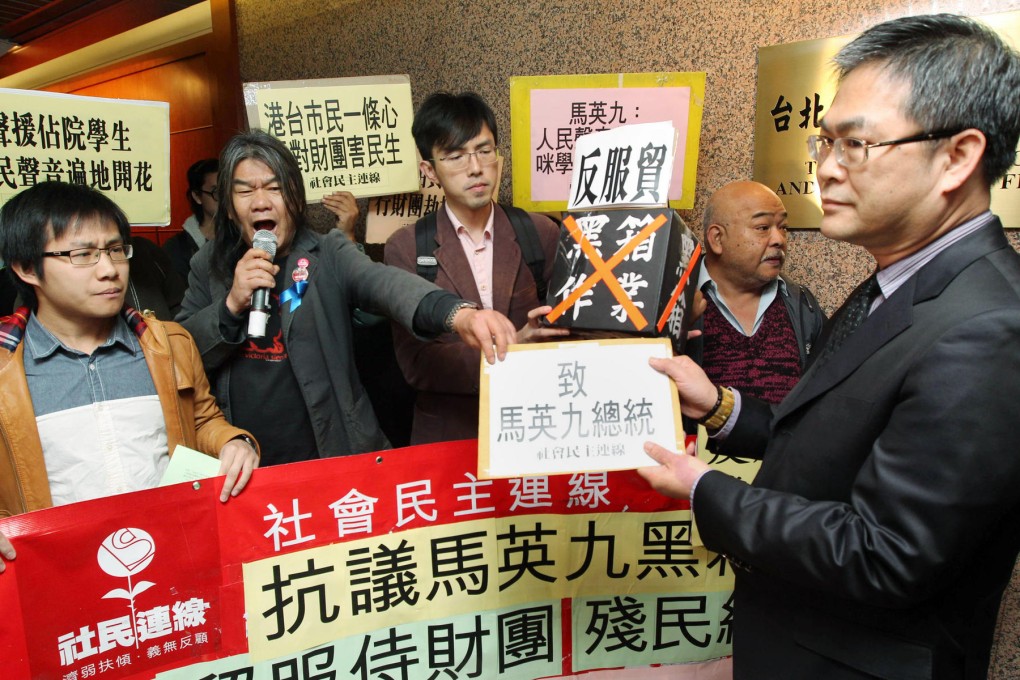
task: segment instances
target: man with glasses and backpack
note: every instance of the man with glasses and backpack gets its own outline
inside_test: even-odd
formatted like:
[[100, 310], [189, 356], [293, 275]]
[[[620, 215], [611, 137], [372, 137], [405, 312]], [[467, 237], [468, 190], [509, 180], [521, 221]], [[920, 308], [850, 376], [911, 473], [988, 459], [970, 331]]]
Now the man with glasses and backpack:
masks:
[[[494, 203], [499, 174], [498, 130], [493, 112], [481, 97], [468, 91], [457, 95], [441, 92], [430, 95], [416, 114], [411, 130], [422, 159], [420, 171], [444, 190], [445, 202], [436, 212], [395, 233], [387, 242], [384, 262], [422, 276], [481, 308], [497, 310], [509, 318], [517, 329], [517, 344], [568, 334], [568, 330], [540, 327], [539, 317], [552, 309], [545, 305], [545, 294], [555, 258], [559, 227], [547, 217]], [[394, 344], [398, 362], [409, 384], [417, 391], [411, 442], [416, 444], [478, 437], [479, 355], [451, 332], [432, 341], [422, 341], [395, 324]]]

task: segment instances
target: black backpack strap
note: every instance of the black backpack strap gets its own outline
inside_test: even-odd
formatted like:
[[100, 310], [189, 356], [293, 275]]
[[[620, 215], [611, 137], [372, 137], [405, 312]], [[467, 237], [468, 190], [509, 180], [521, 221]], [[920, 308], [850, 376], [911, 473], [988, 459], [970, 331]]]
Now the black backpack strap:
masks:
[[514, 230], [522, 255], [532, 274], [537, 288], [537, 296], [540, 303], [544, 304], [547, 290], [547, 283], [544, 277], [545, 263], [545, 256], [533, 221], [526, 211], [513, 206], [501, 206], [508, 217]]
[[438, 260], [433, 256], [437, 229], [437, 217], [436, 212], [431, 212], [418, 220], [415, 224], [416, 256], [416, 269], [419, 276], [431, 282], [435, 282], [438, 272]]

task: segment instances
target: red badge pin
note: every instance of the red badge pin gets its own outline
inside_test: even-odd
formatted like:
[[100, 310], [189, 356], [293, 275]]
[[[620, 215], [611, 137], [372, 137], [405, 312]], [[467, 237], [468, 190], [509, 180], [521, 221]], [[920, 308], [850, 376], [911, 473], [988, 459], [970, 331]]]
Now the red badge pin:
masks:
[[292, 273], [292, 279], [296, 282], [306, 281], [309, 277], [309, 273], [307, 268], [309, 264], [309, 260], [305, 258], [300, 258], [297, 262], [297, 266]]

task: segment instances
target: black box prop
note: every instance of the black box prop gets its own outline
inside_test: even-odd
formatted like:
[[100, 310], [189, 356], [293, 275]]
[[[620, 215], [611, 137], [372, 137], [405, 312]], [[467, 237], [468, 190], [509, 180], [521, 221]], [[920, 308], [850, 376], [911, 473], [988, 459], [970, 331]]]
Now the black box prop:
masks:
[[551, 325], [581, 331], [595, 331], [615, 334], [670, 338], [676, 353], [682, 352], [690, 322], [687, 310], [692, 308], [697, 276], [694, 272], [702, 248], [694, 234], [673, 210], [666, 208], [651, 208], [568, 213], [564, 219], [547, 301], [554, 309], [545, 319]]

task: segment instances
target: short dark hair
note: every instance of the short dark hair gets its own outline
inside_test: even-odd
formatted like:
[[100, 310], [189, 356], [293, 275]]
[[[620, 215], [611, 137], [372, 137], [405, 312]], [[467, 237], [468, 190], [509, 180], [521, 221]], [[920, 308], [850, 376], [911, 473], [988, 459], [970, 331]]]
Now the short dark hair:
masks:
[[982, 161], [983, 176], [989, 185], [1001, 178], [1014, 162], [1020, 127], [1020, 55], [1006, 44], [999, 35], [983, 24], [970, 18], [948, 14], [938, 14], [898, 18], [872, 27], [843, 48], [834, 59], [841, 79], [861, 65], [878, 64], [890, 76], [908, 83], [911, 89], [904, 113], [927, 131], [975, 128], [983, 132], [988, 142]]
[[247, 248], [240, 229], [234, 224], [229, 215], [232, 204], [232, 186], [237, 165], [246, 160], [257, 160], [268, 166], [279, 183], [287, 210], [295, 229], [295, 234], [305, 229], [306, 194], [301, 172], [296, 157], [280, 140], [261, 130], [254, 130], [234, 136], [227, 142], [221, 153], [219, 161], [218, 193], [220, 198], [215, 219], [215, 232], [212, 271], [223, 280], [230, 281], [236, 264]]
[[436, 92], [429, 96], [418, 110], [412, 125], [412, 133], [418, 150], [423, 160], [431, 160], [433, 147], [444, 149], [454, 149], [462, 146], [480, 133], [483, 125], [487, 125], [493, 135], [494, 140], [498, 146], [498, 132], [495, 117], [490, 107], [479, 95], [473, 92], [463, 92], [457, 95], [447, 92]]
[[18, 277], [8, 265], [17, 264], [34, 272], [40, 279], [44, 279], [43, 262], [47, 240], [60, 238], [70, 229], [77, 229], [83, 220], [113, 221], [125, 243], [130, 243], [130, 225], [125, 214], [111, 199], [100, 192], [87, 186], [53, 181], [47, 181], [36, 184], [11, 198], [0, 210], [0, 255], [7, 265], [15, 287], [23, 302], [34, 309], [37, 305], [34, 289]]
[[194, 199], [193, 193], [202, 191], [203, 189], [206, 175], [217, 173], [219, 165], [218, 159], [214, 158], [205, 158], [194, 163], [187, 169], [187, 180], [188, 184], [187, 199], [195, 219], [201, 222], [204, 216], [202, 204]]

